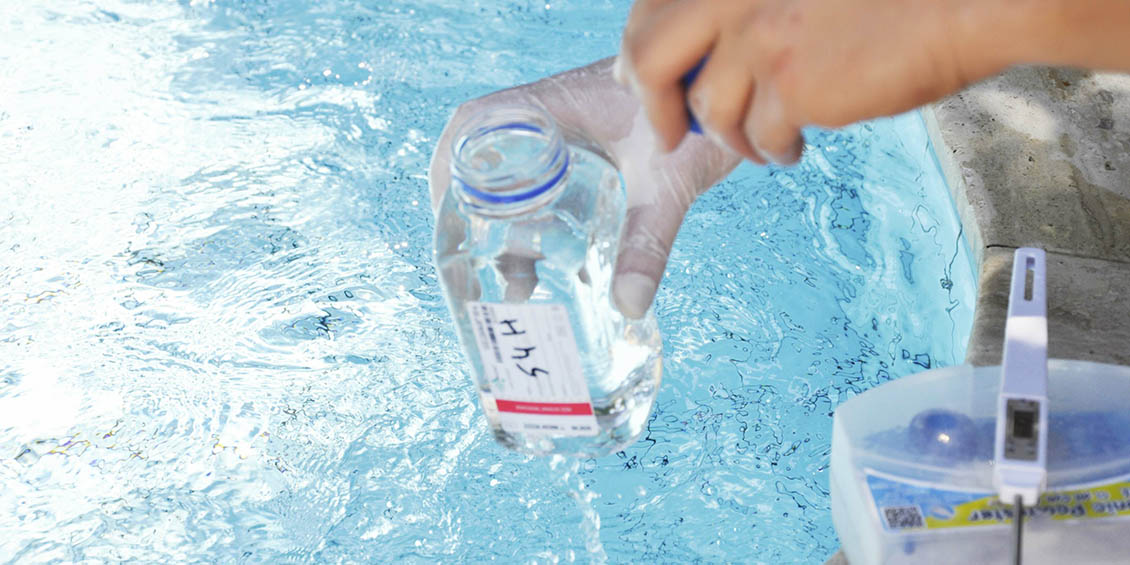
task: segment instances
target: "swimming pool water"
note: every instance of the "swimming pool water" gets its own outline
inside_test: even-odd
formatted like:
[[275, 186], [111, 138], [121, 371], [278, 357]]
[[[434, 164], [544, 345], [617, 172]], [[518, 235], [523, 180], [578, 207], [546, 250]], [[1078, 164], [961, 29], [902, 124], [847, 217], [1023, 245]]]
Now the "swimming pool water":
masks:
[[620, 454], [593, 460], [532, 459], [501, 450], [486, 431], [431, 266], [431, 223], [425, 175], [432, 146], [450, 112], [463, 100], [614, 54], [628, 1], [268, 1], [44, 0], [0, 5], [0, 353], [0, 561], [417, 562], [684, 562], [819, 563], [836, 549], [826, 486], [832, 409], [850, 396], [889, 379], [962, 360], [971, 317], [974, 280], [952, 207], [917, 114], [827, 132], [813, 131], [803, 164], [791, 169], [743, 167], [698, 202], [681, 233], [656, 307], [665, 341], [664, 382], [645, 438]]

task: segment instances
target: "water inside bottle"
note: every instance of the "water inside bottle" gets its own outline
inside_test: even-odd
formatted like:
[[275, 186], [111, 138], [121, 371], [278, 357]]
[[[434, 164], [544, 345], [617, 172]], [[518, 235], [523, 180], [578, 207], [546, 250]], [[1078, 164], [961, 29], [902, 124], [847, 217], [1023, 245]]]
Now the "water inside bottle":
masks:
[[658, 386], [661, 370], [661, 345], [654, 313], [639, 320], [628, 320], [617, 311], [611, 297], [611, 283], [626, 202], [620, 175], [607, 160], [587, 149], [563, 143], [552, 122], [503, 112], [482, 121], [454, 145], [456, 180], [440, 206], [436, 236], [437, 263], [446, 295], [488, 420], [498, 440], [512, 449], [541, 454], [602, 455], [634, 442], [646, 423]]

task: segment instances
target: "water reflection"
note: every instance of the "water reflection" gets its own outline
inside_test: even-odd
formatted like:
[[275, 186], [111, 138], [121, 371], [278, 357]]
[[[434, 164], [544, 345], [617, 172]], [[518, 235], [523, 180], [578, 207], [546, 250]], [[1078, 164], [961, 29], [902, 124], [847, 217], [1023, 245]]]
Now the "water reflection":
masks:
[[916, 118], [906, 117], [836, 132], [814, 132], [808, 160], [791, 171], [745, 168], [698, 203], [681, 235], [658, 304], [668, 360], [664, 386], [644, 440], [618, 455], [587, 461], [533, 460], [500, 451], [486, 434], [431, 270], [431, 222], [424, 176], [431, 145], [453, 107], [463, 99], [603, 57], [615, 49], [627, 5], [602, 2], [237, 2], [85, 2], [56, 0], [0, 7], [0, 73], [7, 78], [0, 119], [0, 414], [1, 560], [351, 561], [820, 561], [836, 548], [828, 513], [826, 475], [831, 409], [851, 395], [900, 375], [960, 359], [969, 322], [972, 281], [945, 193]]

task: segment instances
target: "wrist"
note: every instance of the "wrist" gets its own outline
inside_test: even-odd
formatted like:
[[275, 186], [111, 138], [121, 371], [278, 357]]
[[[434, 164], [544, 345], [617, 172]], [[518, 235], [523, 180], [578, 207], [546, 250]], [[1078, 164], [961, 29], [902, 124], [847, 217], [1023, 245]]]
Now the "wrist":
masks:
[[1042, 0], [1044, 7], [1038, 52], [1034, 53], [1033, 62], [1057, 65], [1083, 67], [1098, 70], [1130, 71], [1130, 3], [1125, 0]]
[[1128, 0], [954, 0], [965, 6], [959, 10], [956, 27], [961, 30], [958, 35], [966, 39], [960, 50], [960, 60], [982, 78], [1016, 64], [1037, 64], [1082, 67], [1096, 69], [1130, 71], [1130, 8]]
[[1049, 35], [1055, 33], [1055, 24], [1062, 0], [957, 0], [951, 29], [959, 72], [970, 83], [996, 74], [1013, 65], [1040, 62], [1047, 58], [1044, 54], [1048, 49]]

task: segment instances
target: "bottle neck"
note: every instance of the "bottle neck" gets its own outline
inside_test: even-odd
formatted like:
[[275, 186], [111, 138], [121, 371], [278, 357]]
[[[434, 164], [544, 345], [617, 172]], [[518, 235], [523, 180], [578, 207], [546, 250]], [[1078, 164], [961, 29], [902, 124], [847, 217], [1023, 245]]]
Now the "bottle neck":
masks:
[[506, 106], [489, 109], [471, 118], [460, 130], [452, 149], [453, 188], [462, 200], [477, 213], [495, 216], [522, 214], [542, 206], [560, 193], [569, 170], [569, 151], [553, 119], [541, 109], [523, 106]]

